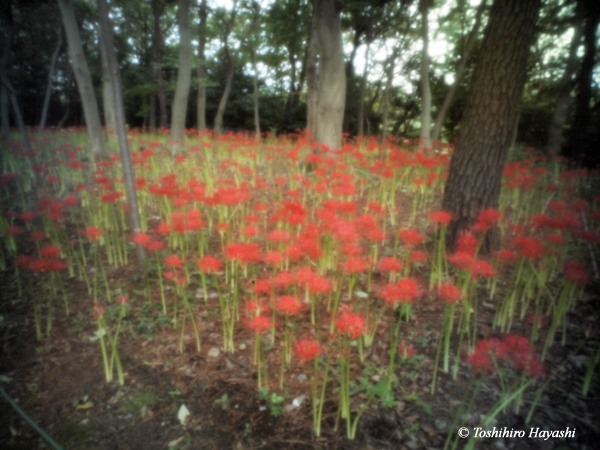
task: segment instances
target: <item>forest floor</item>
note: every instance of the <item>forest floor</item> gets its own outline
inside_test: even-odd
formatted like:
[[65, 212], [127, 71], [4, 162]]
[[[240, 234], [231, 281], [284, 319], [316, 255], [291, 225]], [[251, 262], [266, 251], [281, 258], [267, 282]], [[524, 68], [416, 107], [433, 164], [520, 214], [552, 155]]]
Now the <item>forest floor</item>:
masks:
[[[395, 407], [369, 406], [360, 422], [356, 439], [352, 441], [345, 438], [345, 424], [341, 420], [336, 432], [337, 403], [328, 402], [324, 405], [323, 432], [320, 438], [314, 438], [306, 368], [295, 358], [285, 374], [285, 392], [275, 390], [281, 398], [261, 396], [256, 387], [256, 370], [253, 364], [254, 333], [240, 323], [236, 333], [237, 350], [232, 354], [222, 352], [218, 301], [214, 293], [196, 305], [202, 349], [196, 352], [191, 326], [186, 331], [184, 353], [179, 352], [180, 330], [173, 330], [168, 320], [154, 319], [161, 304], [156, 291], [151, 305], [142, 297], [128, 301], [130, 321], [126, 322], [119, 343], [126, 384], [106, 383], [98, 342], [94, 338], [95, 322], [89, 318], [90, 303], [84, 282], [69, 281], [68, 294], [74, 299], [69, 317], [58, 309], [51, 335], [37, 342], [33, 323], [32, 296], [36, 296], [36, 285], [26, 287], [24, 298], [18, 298], [14, 273], [5, 270], [1, 276], [0, 324], [2, 352], [0, 364], [3, 385], [14, 400], [66, 450], [159, 449], [441, 449], [452, 428], [453, 414], [460, 404], [473, 376], [471, 368], [461, 362], [456, 381], [448, 374], [439, 374], [435, 396], [430, 393], [437, 340], [443, 313], [441, 301], [429, 295], [414, 303], [412, 321], [402, 325], [401, 336], [414, 343], [420, 357], [396, 370]], [[596, 380], [586, 398], [580, 393], [589, 349], [580, 347], [583, 323], [598, 323], [599, 285], [591, 285], [569, 320], [569, 339], [566, 346], [554, 344], [544, 363], [552, 379], [543, 394], [530, 424], [523, 423], [533, 398], [524, 398], [520, 414], [509, 413], [496, 418], [494, 427], [525, 431], [528, 437], [531, 428], [553, 430], [576, 429], [574, 439], [496, 438], [479, 440], [477, 448], [512, 449], [595, 449], [600, 438], [600, 389]], [[3, 398], [1, 402], [0, 440], [3, 449], [51, 448]], [[388, 358], [389, 339], [381, 327], [361, 369], [353, 367], [354, 376], [379, 380], [381, 362]], [[479, 423], [498, 398], [499, 379], [487, 377], [465, 424], [471, 428]], [[145, 287], [132, 265], [107, 272], [111, 286], [128, 285], [133, 292], [143, 292]], [[479, 328], [490, 330], [494, 311], [488, 299], [480, 298]], [[266, 351], [267, 364], [273, 365], [270, 383], [274, 388], [279, 382], [279, 348], [275, 346]], [[184, 426], [177, 417], [182, 404], [191, 412]], [[523, 324], [517, 323], [512, 332], [528, 334]], [[355, 407], [367, 397], [362, 393], [355, 398]], [[377, 273], [373, 280], [374, 286], [383, 281]], [[200, 286], [196, 297], [203, 298]]]

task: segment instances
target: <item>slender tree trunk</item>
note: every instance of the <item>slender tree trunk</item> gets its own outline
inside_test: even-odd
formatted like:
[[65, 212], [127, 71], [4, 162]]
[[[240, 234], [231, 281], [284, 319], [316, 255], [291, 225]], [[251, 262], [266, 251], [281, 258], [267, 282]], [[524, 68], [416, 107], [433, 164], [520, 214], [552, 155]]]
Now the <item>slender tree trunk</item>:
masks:
[[52, 89], [52, 82], [54, 75], [55, 68], [59, 53], [63, 43], [62, 30], [59, 26], [57, 29], [57, 43], [54, 51], [52, 55], [51, 62], [49, 69], [48, 82], [46, 89], [42, 111], [42, 115], [39, 128], [39, 135], [43, 134], [46, 126], [47, 117], [50, 101]]
[[307, 52], [306, 65], [307, 91], [307, 130], [310, 136], [311, 141], [315, 139], [316, 135], [316, 123], [318, 100], [318, 38], [316, 28], [315, 7], [313, 7], [313, 11], [311, 18]]
[[[125, 111], [123, 101], [123, 96], [118, 64], [114, 47], [112, 32], [112, 27], [109, 21], [107, 2], [106, 0], [97, 0], [99, 12], [100, 26], [102, 37], [101, 42], [103, 43], [111, 80], [113, 99], [113, 103], [115, 110], [116, 125], [126, 193], [133, 230], [134, 235], [142, 232], [140, 216], [135, 187], [134, 176], [129, 151], [125, 121]], [[145, 260], [144, 248], [140, 245], [136, 245], [138, 261], [138, 268], [142, 270]]]
[[58, 0], [59, 5], [68, 43], [69, 53], [82, 104], [91, 150], [92, 157], [96, 158], [106, 154], [106, 149], [102, 133], [101, 124], [97, 100], [92, 82], [91, 76], [83, 50], [79, 31], [74, 12], [73, 7], [70, 0]]
[[178, 75], [172, 110], [170, 141], [177, 147], [183, 146], [185, 141], [185, 130], [189, 92], [191, 84], [191, 73], [192, 67], [191, 63], [192, 53], [191, 37], [190, 18], [190, 0], [178, 0], [178, 14], [177, 12], [180, 39]]
[[157, 95], [159, 106], [159, 125], [162, 129], [168, 127], [167, 114], [167, 108], [166, 95], [163, 77], [162, 58], [163, 39], [160, 21], [164, 10], [162, 0], [152, 0], [152, 7], [154, 22], [154, 29], [152, 37], [153, 53], [154, 62], [153, 63], [153, 71], [154, 77], [157, 83]]
[[254, 98], [254, 116], [255, 130], [256, 138], [259, 139], [261, 135], [260, 123], [259, 108], [259, 92], [258, 81], [257, 58], [256, 52], [253, 48], [252, 53], [252, 59], [254, 74], [253, 82]]
[[[541, 0], [495, 0], [490, 11], [490, 15], [480, 51], [480, 57], [476, 67], [460, 126], [460, 138], [452, 157], [442, 205], [444, 210], [455, 214], [455, 219], [448, 227], [448, 246], [452, 247], [459, 232], [472, 223], [480, 211], [486, 208], [497, 208], [500, 191], [503, 168], [516, 124], [516, 120], [527, 74], [527, 61], [531, 46], [535, 38], [536, 24], [541, 5]], [[489, 250], [490, 239], [485, 242]]]
[[577, 51], [583, 34], [583, 30], [580, 23], [575, 29], [569, 50], [569, 53], [565, 69], [558, 86], [558, 95], [555, 110], [551, 121], [547, 146], [547, 152], [553, 154], [559, 154], [562, 145], [563, 137], [564, 125], [566, 121], [571, 92], [575, 85], [575, 81], [572, 76], [575, 74], [577, 63]]
[[199, 10], [200, 27], [199, 28], [198, 60], [199, 62], [197, 70], [198, 82], [197, 111], [197, 124], [198, 130], [206, 130], [206, 61], [205, 51], [206, 43], [207, 21], [208, 12], [207, 11], [206, 0], [202, 0]]
[[[346, 85], [354, 85], [355, 73], [354, 62], [359, 45], [362, 33], [362, 30], [358, 31], [354, 33], [352, 48], [348, 60], [345, 65]], [[343, 124], [342, 128], [343, 132], [348, 133], [350, 132], [350, 112], [356, 111], [356, 103], [351, 89], [346, 89], [345, 96], [344, 111]]]
[[438, 141], [440, 137], [442, 127], [449, 109], [465, 72], [469, 56], [476, 41], [481, 23], [481, 18], [486, 6], [487, 0], [483, 0], [477, 10], [476, 14], [475, 23], [469, 35], [456, 70], [455, 79], [450, 89], [446, 95], [437, 115], [431, 135], [431, 141], [434, 142]]
[[367, 37], [367, 43], [365, 51], [365, 64], [361, 80], [360, 91], [359, 105], [358, 116], [358, 129], [357, 134], [362, 137], [364, 133], [364, 118], [365, 106], [366, 84], [368, 72], [369, 62], [369, 53], [371, 41], [370, 34]]
[[223, 133], [224, 130], [223, 125], [223, 118], [232, 86], [236, 60], [229, 47], [228, 42], [228, 38], [233, 29], [235, 23], [237, 12], [237, 1], [234, 1], [231, 15], [227, 23], [225, 23], [225, 30], [223, 36], [223, 40], [224, 48], [229, 64], [225, 87], [224, 91], [220, 100], [214, 122], [214, 126], [215, 134], [219, 135]]
[[341, 29], [341, 10], [343, 6], [343, 2], [336, 0], [315, 0], [316, 18], [316, 26], [319, 44], [320, 55], [319, 70], [318, 107], [316, 133], [316, 141], [323, 146], [323, 151], [334, 151], [339, 149], [341, 145], [346, 89], [346, 76], [344, 68], [344, 59]]
[[102, 97], [104, 117], [105, 129], [108, 139], [116, 133], [116, 122], [114, 98], [112, 82], [108, 65], [108, 57], [106, 53], [106, 46], [103, 40], [102, 32], [99, 39], [100, 43], [101, 66], [102, 70]]
[[398, 51], [398, 47], [395, 47], [389, 61], [388, 66], [386, 69], [386, 84], [385, 89], [383, 94], [382, 105], [382, 126], [381, 137], [382, 141], [386, 140], [388, 135], [389, 119], [390, 99], [392, 87], [393, 76], [395, 68], [395, 62], [397, 55]]
[[420, 0], [420, 5], [422, 20], [422, 39], [423, 45], [421, 63], [421, 82], [422, 104], [421, 120], [420, 143], [420, 148], [429, 148], [431, 145], [430, 139], [431, 117], [431, 91], [429, 79], [429, 56], [428, 49], [429, 45], [428, 28], [428, 0]]
[[[3, 19], [4, 33], [2, 45], [2, 57], [0, 61], [0, 66], [7, 68], [10, 62], [10, 55], [12, 43], [13, 29], [12, 0], [8, 0], [2, 3], [2, 14], [0, 17]], [[10, 107], [9, 105], [10, 97], [8, 89], [3, 83], [0, 83], [0, 111], [1, 133], [2, 137], [6, 139], [10, 138]]]
[[577, 84], [577, 92], [575, 102], [575, 112], [570, 141], [566, 156], [570, 157], [576, 161], [581, 162], [591, 156], [591, 150], [588, 145], [590, 134], [590, 101], [592, 97], [592, 85], [596, 54], [596, 32], [600, 18], [600, 3], [596, 0], [579, 0], [583, 8], [586, 19], [583, 31], [583, 36], [585, 48], [585, 52], [581, 64]]

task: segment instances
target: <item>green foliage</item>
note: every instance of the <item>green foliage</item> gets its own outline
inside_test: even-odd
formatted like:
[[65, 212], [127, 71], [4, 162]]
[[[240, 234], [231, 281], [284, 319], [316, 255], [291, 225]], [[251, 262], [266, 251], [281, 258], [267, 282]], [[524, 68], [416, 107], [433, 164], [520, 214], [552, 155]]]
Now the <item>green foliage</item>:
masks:
[[279, 417], [282, 413], [283, 408], [283, 404], [285, 400], [289, 395], [286, 391], [281, 395], [274, 392], [269, 393], [268, 388], [261, 388], [259, 392], [259, 398], [267, 403], [267, 405], [272, 416]]

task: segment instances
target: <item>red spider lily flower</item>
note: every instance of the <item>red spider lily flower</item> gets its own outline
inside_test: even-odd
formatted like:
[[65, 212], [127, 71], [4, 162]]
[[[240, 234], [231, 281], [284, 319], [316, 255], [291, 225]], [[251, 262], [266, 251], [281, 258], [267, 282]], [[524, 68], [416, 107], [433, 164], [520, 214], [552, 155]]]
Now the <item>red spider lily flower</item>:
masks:
[[19, 255], [16, 260], [16, 264], [19, 269], [26, 270], [31, 270], [32, 265], [35, 260], [36, 259], [28, 255]]
[[267, 264], [272, 264], [270, 265], [276, 266], [283, 262], [284, 259], [280, 252], [275, 251], [271, 251], [273, 252], [269, 252], [264, 256], [263, 261]]
[[257, 235], [258, 231], [257, 231], [256, 227], [252, 226], [253, 225], [248, 225], [243, 229], [242, 234], [247, 237], [250, 238], [251, 238]]
[[438, 289], [438, 293], [441, 300], [445, 300], [448, 303], [455, 303], [461, 300], [462, 294], [460, 290], [455, 285], [448, 283], [442, 283]]
[[353, 274], [362, 272], [366, 270], [366, 265], [363, 260], [357, 257], [348, 257], [347, 261], [341, 264], [341, 269], [344, 273], [349, 274]]
[[166, 223], [161, 223], [157, 228], [157, 232], [162, 235], [169, 235], [171, 232], [171, 227]]
[[223, 266], [222, 262], [216, 258], [211, 256], [206, 256], [197, 262], [197, 267], [204, 273], [212, 273], [217, 272], [221, 270]]
[[35, 231], [33, 232], [32, 232], [31, 236], [34, 241], [43, 241], [46, 237], [46, 236], [45, 232], [41, 231]]
[[177, 255], [172, 255], [168, 257], [167, 257], [165, 261], [166, 266], [169, 268], [182, 268], [183, 264], [183, 262], [181, 258]]
[[316, 357], [322, 353], [322, 350], [318, 342], [305, 338], [294, 345], [293, 350], [295, 354], [299, 357], [301, 363], [312, 362]]
[[416, 349], [415, 349], [413, 344], [412, 343], [408, 345], [406, 344], [404, 339], [399, 343], [398, 348], [398, 350], [403, 359], [409, 359], [413, 357], [416, 353]]
[[162, 242], [158, 241], [150, 241], [147, 245], [147, 250], [151, 252], [156, 252], [164, 249], [164, 246]]
[[480, 277], [485, 277], [492, 278], [496, 276], [494, 268], [488, 263], [482, 260], [476, 259], [478, 260], [474, 260], [468, 270], [473, 273], [472, 274], [474, 280]]
[[67, 266], [63, 261], [56, 259], [48, 261], [47, 262], [46, 270], [49, 272], [59, 272], [64, 270], [68, 267]]
[[5, 233], [7, 234], [6, 235], [15, 237], [16, 236], [20, 235], [23, 233], [23, 229], [21, 227], [14, 225], [7, 227]]
[[512, 245], [516, 248], [518, 252], [522, 257], [527, 258], [534, 260], [538, 260], [542, 257], [544, 253], [544, 249], [542, 243], [538, 238], [532, 237], [520, 236], [516, 236], [513, 240]]
[[303, 252], [299, 245], [294, 244], [290, 244], [286, 250], [285, 252], [285, 256], [291, 260], [293, 261], [297, 261], [299, 259], [303, 256]]
[[447, 257], [448, 261], [453, 265], [463, 270], [469, 268], [473, 262], [473, 258], [472, 254], [462, 251], [457, 251], [451, 256]]
[[507, 264], [511, 264], [515, 262], [517, 260], [518, 256], [513, 250], [507, 249], [502, 249], [496, 253], [496, 256], [502, 263]]
[[322, 277], [316, 277], [310, 281], [309, 286], [309, 292], [313, 294], [325, 294], [329, 293], [331, 289], [331, 285], [327, 279]]
[[575, 282], [577, 285], [582, 286], [586, 284], [588, 280], [588, 276], [586, 271], [584, 267], [581, 263], [574, 261], [566, 261], [563, 267], [564, 275], [567, 280]]
[[104, 316], [104, 309], [102, 305], [98, 303], [95, 303], [94, 306], [93, 312], [92, 314], [95, 319], [98, 319]]
[[300, 237], [297, 244], [303, 255], [305, 255], [314, 261], [320, 259], [322, 255], [322, 250], [320, 244], [316, 238]]
[[149, 235], [145, 233], [139, 233], [137, 234], [136, 234], [133, 240], [134, 243], [143, 247], [148, 247], [146, 246], [150, 243], [151, 239]]
[[247, 315], [254, 317], [254, 316], [258, 316], [264, 314], [269, 314], [271, 311], [269, 306], [264, 300], [250, 299], [246, 307], [246, 311]]
[[500, 219], [501, 215], [500, 211], [496, 209], [492, 208], [487, 208], [480, 213], [476, 219], [477, 223], [483, 224], [488, 228], [496, 225]]
[[420, 263], [424, 263], [426, 260], [426, 256], [424, 252], [420, 251], [413, 251], [410, 257], [411, 263], [419, 262]]
[[267, 239], [272, 242], [280, 242], [285, 243], [289, 241], [290, 239], [290, 233], [286, 231], [282, 230], [275, 230], [268, 234]]
[[83, 234], [90, 239], [91, 243], [96, 241], [101, 237], [102, 233], [97, 227], [89, 227]]
[[395, 258], [389, 257], [384, 257], [378, 264], [378, 270], [382, 272], [398, 272], [402, 270], [402, 265]]
[[295, 282], [295, 278], [291, 273], [287, 272], [281, 272], [276, 275], [276, 276], [273, 281], [273, 284], [278, 287], [282, 287], [286, 288], [288, 287]]
[[534, 349], [530, 344], [529, 339], [518, 335], [510, 335], [505, 337], [503, 341], [505, 353], [502, 358], [511, 365], [514, 370], [522, 371], [537, 379], [544, 375], [545, 371], [540, 357], [536, 354]]
[[445, 211], [438, 211], [430, 213], [429, 218], [432, 222], [437, 223], [442, 227], [446, 226], [447, 224], [451, 222], [452, 218], [451, 214]]
[[495, 359], [496, 361], [504, 355], [505, 351], [505, 347], [502, 342], [494, 338], [486, 339], [480, 340], [477, 344], [474, 352], [467, 357], [467, 364], [471, 365], [475, 374], [480, 373], [486, 377], [490, 372], [496, 368]]
[[339, 318], [335, 322], [335, 326], [338, 332], [349, 335], [353, 340], [357, 338], [362, 334], [366, 332], [365, 320], [357, 314], [352, 313], [348, 308], [347, 310], [343, 311]]
[[426, 236], [422, 235], [417, 231], [413, 229], [405, 229], [400, 231], [399, 236], [400, 239], [403, 244], [410, 249], [420, 244], [424, 240]]
[[275, 305], [277, 310], [283, 313], [286, 313], [290, 315], [295, 316], [298, 312], [302, 310], [302, 305], [295, 297], [291, 296], [285, 296], [278, 300]]
[[128, 304], [126, 303], [130, 300], [129, 299], [128, 295], [119, 295], [116, 300], [116, 303], [119, 304]]
[[554, 244], [558, 246], [560, 246], [564, 245], [565, 241], [562, 235], [558, 233], [551, 233], [546, 236], [546, 241], [549, 243]]
[[295, 276], [296, 280], [296, 283], [303, 285], [308, 284], [316, 277], [316, 275], [312, 269], [306, 267], [302, 267], [297, 271]]
[[257, 315], [252, 319], [246, 322], [246, 325], [257, 333], [261, 333], [262, 331], [269, 330], [272, 326], [270, 318], [261, 315]]
[[41, 251], [40, 253], [42, 258], [47, 259], [45, 260], [59, 258], [61, 251], [61, 249], [53, 245], [46, 245]]
[[35, 218], [35, 214], [34, 213], [30, 211], [25, 211], [27, 212], [23, 212], [20, 217], [22, 221], [26, 222], [30, 222], [31, 221]]
[[473, 233], [469, 231], [464, 231], [460, 233], [457, 243], [456, 252], [462, 252], [470, 254], [471, 256], [475, 255], [478, 243], [477, 239]]
[[273, 289], [273, 285], [272, 285], [270, 280], [266, 279], [258, 279], [255, 283], [254, 288], [254, 292], [258, 295], [265, 294], [269, 294], [271, 293]]

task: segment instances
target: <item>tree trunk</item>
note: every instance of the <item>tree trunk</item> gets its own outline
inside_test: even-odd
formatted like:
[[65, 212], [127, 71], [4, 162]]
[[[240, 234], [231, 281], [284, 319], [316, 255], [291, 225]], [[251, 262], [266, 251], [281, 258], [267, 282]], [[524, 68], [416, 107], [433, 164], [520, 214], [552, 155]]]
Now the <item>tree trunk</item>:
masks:
[[577, 64], [577, 50], [579, 46], [583, 32], [581, 24], [578, 24], [575, 29], [569, 50], [569, 53], [565, 69], [558, 86], [558, 93], [555, 110], [551, 121], [547, 146], [546, 147], [548, 153], [557, 154], [561, 151], [564, 127], [566, 121], [571, 92], [576, 84], [573, 78]]
[[98, 105], [90, 73], [82, 46], [80, 35], [73, 8], [70, 0], [58, 0], [62, 18], [67, 38], [69, 53], [76, 81], [81, 99], [91, 149], [91, 153], [94, 158], [107, 154], [102, 132]]
[[[452, 247], [459, 232], [470, 225], [484, 208], [497, 208], [500, 191], [503, 168], [514, 130], [527, 73], [527, 61], [535, 36], [536, 24], [541, 5], [541, 0], [495, 0], [492, 6], [478, 61], [460, 126], [460, 138], [452, 157], [442, 205], [443, 209], [455, 215], [455, 219], [448, 227], [448, 246]], [[487, 238], [485, 248], [489, 249], [490, 240]]]
[[46, 89], [42, 111], [42, 114], [39, 129], [39, 135], [43, 134], [46, 126], [47, 116], [48, 111], [50, 102], [52, 87], [52, 82], [57, 61], [59, 53], [63, 43], [62, 31], [60, 27], [57, 30], [57, 43], [54, 51], [52, 55], [51, 62], [49, 69], [48, 82]]
[[254, 73], [253, 83], [254, 97], [254, 116], [255, 130], [256, 138], [259, 139], [261, 135], [260, 123], [259, 108], [259, 93], [258, 80], [257, 59], [256, 52], [253, 48], [252, 53], [252, 61]]
[[[4, 35], [2, 45], [2, 57], [0, 61], [0, 65], [5, 68], [9, 67], [13, 32], [12, 2], [8, 0], [2, 3], [2, 14], [4, 30]], [[1, 133], [2, 137], [6, 139], [10, 138], [10, 117], [9, 94], [7, 87], [0, 83], [0, 111]]]
[[235, 58], [230, 49], [228, 43], [228, 38], [233, 29], [235, 23], [237, 12], [237, 1], [234, 1], [230, 18], [225, 24], [225, 28], [223, 36], [223, 40], [224, 48], [229, 64], [225, 87], [224, 91], [220, 100], [214, 122], [214, 128], [215, 134], [219, 135], [223, 133], [223, 117], [231, 90], [235, 68]]
[[383, 94], [382, 105], [382, 125], [381, 138], [383, 142], [387, 139], [389, 122], [389, 114], [390, 98], [392, 87], [393, 76], [395, 67], [395, 60], [397, 56], [398, 51], [398, 47], [394, 47], [394, 49], [385, 72], [386, 72], [386, 86]]
[[368, 72], [369, 58], [369, 53], [371, 41], [371, 36], [368, 34], [367, 39], [365, 53], [365, 64], [361, 80], [360, 91], [359, 105], [358, 116], [358, 128], [357, 132], [358, 136], [364, 136], [364, 116], [365, 106], [366, 84]]
[[163, 39], [160, 21], [163, 14], [164, 8], [161, 0], [152, 0], [152, 9], [154, 21], [154, 29], [152, 37], [153, 53], [154, 62], [153, 63], [153, 73], [157, 83], [157, 94], [159, 106], [159, 126], [162, 128], [166, 128], [168, 124], [167, 119], [167, 108], [166, 95], [163, 77], [162, 58]]
[[[107, 2], [106, 0], [97, 0], [99, 12], [100, 26], [102, 37], [101, 41], [104, 46], [104, 51], [111, 81], [112, 90], [117, 133], [121, 159], [126, 193], [132, 225], [134, 235], [142, 232], [141, 222], [138, 205], [133, 172], [128, 145], [126, 125], [125, 124], [125, 111], [123, 101], [123, 96], [118, 64], [114, 47], [112, 32], [112, 27], [109, 21]], [[145, 258], [144, 248], [140, 245], [136, 245], [139, 269], [144, 268]]]
[[431, 108], [431, 91], [429, 77], [429, 56], [428, 49], [429, 45], [428, 28], [428, 4], [429, 0], [420, 0], [420, 7], [422, 19], [422, 39], [423, 45], [421, 63], [421, 85], [422, 103], [421, 120], [420, 143], [420, 148], [430, 148]]
[[191, 32], [190, 23], [190, 0], [179, 0], [177, 14], [180, 38], [179, 57], [178, 75], [172, 110], [170, 141], [177, 147], [183, 146], [185, 141], [185, 130], [189, 92], [191, 83], [192, 57]]
[[199, 63], [197, 71], [198, 81], [197, 112], [197, 126], [199, 131], [206, 129], [206, 58], [205, 53], [207, 25], [207, 11], [206, 0], [202, 0], [199, 10], [200, 25], [198, 50], [199, 58], [198, 57]]
[[455, 81], [446, 95], [437, 115], [431, 135], [431, 141], [434, 142], [438, 141], [440, 137], [441, 131], [445, 118], [454, 98], [466, 69], [468, 58], [477, 39], [477, 35], [481, 24], [481, 18], [486, 6], [487, 0], [483, 0], [477, 10], [476, 14], [475, 23], [469, 35], [456, 70]]
[[590, 101], [592, 97], [592, 91], [593, 73], [595, 64], [596, 50], [596, 31], [600, 18], [600, 3], [596, 0], [580, 0], [586, 19], [583, 32], [585, 51], [581, 64], [577, 84], [577, 93], [575, 101], [575, 114], [571, 134], [570, 144], [567, 149], [567, 156], [579, 162], [582, 162], [592, 156], [592, 149], [589, 148], [588, 144], [590, 133]]
[[316, 28], [318, 37], [320, 54], [319, 71], [318, 104], [316, 131], [316, 141], [323, 146], [324, 151], [334, 151], [339, 149], [341, 145], [346, 89], [346, 77], [344, 69], [344, 60], [341, 29], [341, 10], [344, 2], [333, 0], [315, 0], [316, 18]]
[[311, 18], [307, 52], [306, 63], [307, 95], [307, 132], [309, 133], [311, 141], [315, 139], [316, 135], [316, 123], [318, 100], [318, 67], [317, 63], [318, 55], [318, 38], [316, 28], [315, 7], [313, 7], [313, 11]]
[[100, 50], [102, 74], [102, 95], [105, 129], [107, 135], [107, 139], [110, 139], [111, 135], [114, 135], [116, 131], [116, 121], [114, 100], [113, 87], [108, 64], [108, 59], [106, 45], [103, 41], [104, 37], [100, 32]]

